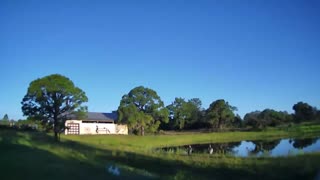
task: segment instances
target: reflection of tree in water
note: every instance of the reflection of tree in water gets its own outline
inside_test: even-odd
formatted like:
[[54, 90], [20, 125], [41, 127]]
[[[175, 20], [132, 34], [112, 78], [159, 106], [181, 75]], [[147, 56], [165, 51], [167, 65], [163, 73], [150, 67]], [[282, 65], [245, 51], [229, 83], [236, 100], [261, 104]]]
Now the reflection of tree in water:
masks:
[[280, 142], [280, 140], [273, 140], [271, 141], [251, 141], [255, 144], [255, 148], [251, 150], [249, 150], [251, 154], [256, 154], [260, 152], [270, 151], [274, 149]]
[[[241, 142], [231, 142], [229, 143], [215, 143], [211, 144], [212, 150], [213, 148], [213, 153], [227, 153], [232, 152], [233, 149], [241, 144]], [[209, 144], [207, 144], [206, 146], [208, 149]]]
[[309, 138], [305, 139], [293, 139], [293, 147], [296, 148], [301, 149], [309, 146], [315, 143], [316, 143], [316, 142], [318, 138]]
[[[231, 142], [229, 143], [220, 143], [202, 144], [195, 144], [191, 145], [193, 153], [209, 153], [209, 146], [210, 144], [213, 151], [213, 153], [227, 153], [232, 152], [233, 148], [234, 148], [240, 145], [242, 143], [240, 142]], [[185, 149], [189, 148], [187, 147], [189, 146], [184, 146]]]

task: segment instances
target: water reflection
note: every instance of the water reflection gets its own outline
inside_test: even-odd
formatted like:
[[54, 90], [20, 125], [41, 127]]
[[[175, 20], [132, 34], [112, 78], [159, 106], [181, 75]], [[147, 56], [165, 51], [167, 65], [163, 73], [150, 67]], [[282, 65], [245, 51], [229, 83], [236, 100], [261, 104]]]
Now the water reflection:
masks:
[[[157, 179], [159, 178], [158, 175], [157, 175], [145, 170], [146, 169], [141, 169], [126, 165], [127, 164], [122, 164], [110, 162], [106, 164], [105, 169], [108, 175], [109, 175], [115, 176], [111, 179], [114, 179], [116, 176], [117, 178], [115, 179]], [[109, 177], [111, 176], [107, 176]]]
[[120, 171], [118, 167], [116, 166], [109, 165], [111, 166], [107, 167], [106, 166], [107, 171], [112, 174], [118, 176], [120, 175]]
[[272, 141], [252, 141], [252, 142], [255, 146], [253, 150], [249, 150], [248, 148], [249, 152], [247, 152], [251, 155], [262, 155], [260, 154], [270, 155], [270, 152], [279, 144], [281, 140], [276, 140]]
[[[162, 148], [162, 151], [174, 153], [184, 153], [190, 154], [190, 146], [192, 149], [192, 153], [210, 153], [210, 150], [212, 153], [210, 154], [221, 153], [226, 153], [232, 151], [233, 149], [241, 144], [241, 142], [233, 142], [231, 143], [220, 143], [202, 144], [196, 144], [183, 146], [173, 147], [166, 147]], [[211, 149], [210, 147], [211, 145]]]
[[300, 149], [307, 147], [315, 143], [316, 143], [317, 139], [318, 138], [310, 138], [306, 139], [294, 139], [293, 142], [293, 147]]
[[196, 144], [183, 146], [171, 147], [166, 147], [159, 150], [170, 153], [183, 154], [187, 154], [188, 148], [189, 150], [191, 145], [192, 149], [192, 153], [220, 154], [226, 154], [240, 157], [257, 156], [281, 156], [294, 155], [304, 153], [320, 151], [320, 138], [308, 138], [304, 139], [283, 139], [263, 141], [259, 140], [260, 141], [247, 141], [224, 143], [197, 144]]

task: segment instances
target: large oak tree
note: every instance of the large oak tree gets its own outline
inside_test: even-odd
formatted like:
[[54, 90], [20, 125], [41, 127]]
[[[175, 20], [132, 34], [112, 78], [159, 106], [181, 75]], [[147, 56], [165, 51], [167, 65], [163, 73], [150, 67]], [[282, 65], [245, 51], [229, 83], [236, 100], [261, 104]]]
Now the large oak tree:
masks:
[[168, 121], [169, 114], [168, 110], [164, 106], [163, 102], [154, 90], [141, 86], [140, 86], [133, 89], [127, 94], [123, 96], [118, 109], [119, 117], [119, 123], [127, 123], [130, 129], [136, 132], [138, 132], [142, 135], [144, 135], [145, 130], [151, 132], [155, 132], [158, 128], [161, 123], [167, 123]]
[[37, 79], [31, 82], [28, 89], [26, 94], [21, 102], [23, 114], [28, 117], [40, 120], [47, 124], [52, 125], [54, 132], [55, 138], [58, 142], [58, 134], [64, 127], [64, 123], [67, 118], [71, 113], [76, 114], [83, 114], [87, 107], [81, 105], [89, 100], [88, 99], [84, 91], [74, 85], [74, 83], [68, 78], [64, 76], [58, 74], [54, 74]]

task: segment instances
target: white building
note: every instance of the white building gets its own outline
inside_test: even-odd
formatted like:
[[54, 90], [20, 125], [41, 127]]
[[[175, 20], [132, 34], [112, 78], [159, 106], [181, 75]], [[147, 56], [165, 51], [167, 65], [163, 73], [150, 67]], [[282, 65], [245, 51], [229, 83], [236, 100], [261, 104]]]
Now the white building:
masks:
[[75, 119], [67, 120], [65, 123], [65, 135], [74, 134], [80, 135], [85, 134], [90, 134], [94, 135], [99, 134], [123, 134], [127, 135], [128, 134], [128, 130], [127, 125], [120, 125], [115, 123], [117, 120], [117, 114], [116, 112], [108, 113], [104, 113], [88, 112], [87, 114], [87, 118], [80, 120]]

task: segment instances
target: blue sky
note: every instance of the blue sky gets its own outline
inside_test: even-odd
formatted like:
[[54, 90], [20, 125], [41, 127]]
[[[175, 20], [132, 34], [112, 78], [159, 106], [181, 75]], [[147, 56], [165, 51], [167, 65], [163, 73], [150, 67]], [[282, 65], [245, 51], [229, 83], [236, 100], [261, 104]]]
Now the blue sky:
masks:
[[320, 2], [315, 0], [271, 0], [181, 1], [97, 1], [43, 1], [1, 0], [0, 5], [0, 80], [1, 84], [0, 103], [0, 119], [6, 113], [13, 119], [23, 118], [20, 103], [27, 90], [29, 83], [34, 79], [55, 73], [63, 74], [71, 79], [79, 87], [87, 93], [89, 111], [106, 112], [117, 109], [122, 96], [138, 85], [142, 85], [156, 90], [167, 106], [176, 97], [190, 98], [197, 97], [201, 99], [205, 109], [213, 101], [222, 98], [238, 108], [237, 112], [242, 116], [247, 112], [269, 108], [292, 112], [293, 103], [303, 101], [320, 108], [320, 70]]

